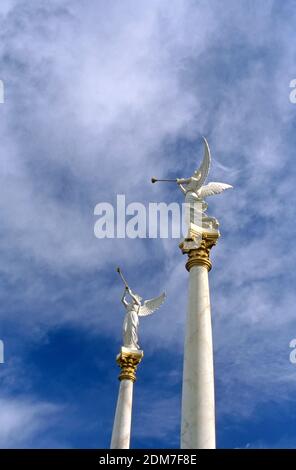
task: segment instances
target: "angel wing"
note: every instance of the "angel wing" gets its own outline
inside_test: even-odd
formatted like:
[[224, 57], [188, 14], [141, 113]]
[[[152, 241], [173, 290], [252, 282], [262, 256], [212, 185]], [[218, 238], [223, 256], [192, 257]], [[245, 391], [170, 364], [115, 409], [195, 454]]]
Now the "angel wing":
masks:
[[199, 185], [201, 186], [205, 181], [209, 173], [211, 161], [211, 157], [210, 150], [208, 143], [205, 137], [203, 137], [204, 143], [205, 144], [204, 151], [204, 157], [201, 165], [199, 169], [198, 170], [201, 174], [201, 178], [199, 181]]
[[203, 198], [217, 194], [221, 193], [225, 190], [233, 188], [234, 187], [228, 184], [216, 182], [210, 182], [210, 183], [204, 186], [202, 186], [199, 192], [199, 197]]
[[157, 309], [161, 306], [165, 299], [166, 295], [164, 292], [161, 295], [155, 298], [148, 300], [145, 301], [143, 305], [139, 308], [138, 316], [146, 316], [151, 314]]

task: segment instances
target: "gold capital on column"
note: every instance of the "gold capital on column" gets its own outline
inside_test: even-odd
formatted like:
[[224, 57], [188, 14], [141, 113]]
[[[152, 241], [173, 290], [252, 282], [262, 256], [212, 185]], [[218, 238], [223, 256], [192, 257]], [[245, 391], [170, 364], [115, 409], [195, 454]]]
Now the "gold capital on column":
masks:
[[220, 235], [219, 231], [212, 232], [194, 233], [193, 234], [191, 230], [190, 236], [183, 241], [179, 246], [183, 254], [188, 254], [188, 259], [186, 264], [186, 268], [189, 272], [193, 266], [202, 266], [206, 267], [209, 272], [213, 266], [210, 259], [210, 251], [213, 246], [216, 245], [218, 239]]
[[120, 381], [125, 379], [130, 380], [134, 382], [136, 381], [136, 373], [137, 367], [141, 361], [143, 357], [143, 351], [135, 352], [123, 350], [127, 348], [122, 348], [116, 359], [118, 364], [121, 369], [121, 372], [119, 376]]

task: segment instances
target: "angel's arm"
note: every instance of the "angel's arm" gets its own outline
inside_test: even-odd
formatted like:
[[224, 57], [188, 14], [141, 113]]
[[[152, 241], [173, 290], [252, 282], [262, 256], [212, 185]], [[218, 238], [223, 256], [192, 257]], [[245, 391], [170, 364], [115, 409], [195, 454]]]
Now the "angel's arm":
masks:
[[181, 185], [182, 184], [189, 184], [191, 180], [191, 178], [183, 178], [179, 179], [178, 177], [177, 182], [177, 184]]
[[135, 303], [136, 305], [141, 306], [141, 303], [133, 293], [130, 288], [128, 291], [131, 297]]
[[184, 194], [186, 194], [186, 190], [184, 186], [181, 184], [179, 184], [179, 186], [181, 190], [183, 193]]
[[177, 184], [178, 184], [180, 188], [184, 195], [185, 193], [186, 195], [186, 189], [183, 184], [189, 184], [191, 182], [191, 178], [183, 178], [181, 179], [177, 179]]
[[125, 289], [121, 299], [121, 302], [124, 304], [125, 308], [128, 304], [128, 302], [126, 300], [126, 293], [127, 289]]

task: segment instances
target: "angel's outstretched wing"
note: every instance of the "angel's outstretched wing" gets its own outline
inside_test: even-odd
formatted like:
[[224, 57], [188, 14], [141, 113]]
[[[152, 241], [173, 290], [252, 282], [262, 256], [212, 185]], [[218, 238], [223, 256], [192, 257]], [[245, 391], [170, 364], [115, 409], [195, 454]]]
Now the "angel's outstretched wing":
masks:
[[164, 292], [161, 295], [155, 298], [148, 300], [147, 299], [144, 303], [140, 308], [138, 314], [138, 316], [146, 316], [152, 314], [155, 310], [159, 308], [164, 301], [166, 296]]
[[231, 185], [223, 183], [215, 182], [210, 182], [210, 183], [206, 185], [201, 187], [199, 194], [199, 195], [202, 199], [209, 196], [221, 193], [225, 190], [233, 188]]
[[198, 170], [201, 174], [201, 178], [199, 181], [199, 185], [201, 186], [205, 181], [208, 175], [210, 169], [211, 159], [210, 149], [207, 141], [205, 137], [203, 137], [204, 143], [204, 157], [201, 165], [199, 169]]

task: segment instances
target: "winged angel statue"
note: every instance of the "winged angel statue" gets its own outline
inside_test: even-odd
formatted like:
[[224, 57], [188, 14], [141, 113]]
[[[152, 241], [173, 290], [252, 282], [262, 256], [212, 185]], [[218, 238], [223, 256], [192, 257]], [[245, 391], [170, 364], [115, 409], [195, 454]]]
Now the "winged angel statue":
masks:
[[225, 190], [232, 188], [232, 186], [228, 184], [217, 182], [209, 182], [208, 184], [204, 185], [209, 173], [211, 161], [210, 149], [207, 141], [205, 137], [203, 137], [204, 143], [204, 157], [201, 166], [195, 171], [191, 177], [187, 178], [173, 179], [174, 180], [151, 178], [152, 183], [159, 181], [176, 182], [185, 196], [185, 203], [187, 203], [190, 211], [190, 222], [195, 222], [200, 215], [205, 216], [205, 212], [207, 209], [207, 205], [204, 200], [207, 197], [221, 193]]
[[[124, 283], [125, 287], [122, 298], [121, 300], [126, 309], [123, 325], [123, 346], [130, 349], [140, 349], [138, 342], [139, 317], [142, 317], [150, 315], [161, 306], [165, 299], [166, 296], [164, 292], [159, 296], [149, 300], [145, 300], [142, 305], [142, 298], [131, 290], [122, 274], [121, 269], [117, 267], [117, 271], [120, 275]], [[130, 301], [126, 300], [129, 295]]]

